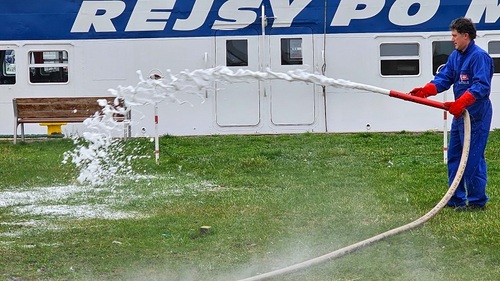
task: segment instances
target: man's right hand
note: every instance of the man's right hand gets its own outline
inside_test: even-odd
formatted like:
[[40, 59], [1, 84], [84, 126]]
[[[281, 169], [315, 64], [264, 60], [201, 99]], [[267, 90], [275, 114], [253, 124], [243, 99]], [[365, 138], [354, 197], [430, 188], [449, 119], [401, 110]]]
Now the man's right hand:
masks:
[[423, 98], [427, 98], [427, 97], [436, 95], [437, 93], [437, 89], [435, 85], [431, 83], [427, 83], [425, 86], [421, 87], [415, 88], [409, 92], [410, 95], [419, 97]]

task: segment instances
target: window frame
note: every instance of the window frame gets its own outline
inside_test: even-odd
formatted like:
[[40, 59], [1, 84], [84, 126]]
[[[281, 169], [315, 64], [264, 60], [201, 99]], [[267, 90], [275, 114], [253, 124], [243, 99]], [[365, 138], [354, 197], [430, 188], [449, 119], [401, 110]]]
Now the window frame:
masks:
[[[225, 42], [225, 65], [228, 67], [248, 67], [249, 65], [249, 44], [248, 39], [227, 39]], [[244, 54], [244, 57], [242, 58], [233, 54], [234, 53], [230, 53], [229, 44], [233, 42], [244, 42], [245, 44], [246, 49]], [[238, 63], [234, 63], [230, 64], [230, 55], [234, 56], [234, 57], [239, 59], [242, 62]], [[239, 48], [238, 51], [240, 51]]]
[[[60, 48], [58, 49], [41, 49], [29, 50], [27, 54], [28, 58], [28, 71], [29, 83], [34, 85], [47, 84], [68, 84], [70, 80], [69, 69], [70, 59], [70, 52], [66, 49]], [[51, 73], [57, 72], [63, 75], [61, 81], [50, 81]], [[46, 53], [50, 56], [50, 53], [58, 53], [57, 57], [53, 59], [48, 58], [48, 59], [43, 58]], [[35, 57], [38, 53], [42, 54], [43, 63], [37, 62]], [[35, 80], [34, 77], [38, 76], [42, 78], [45, 77], [45, 79]], [[58, 70], [54, 71], [46, 71], [49, 69], [53, 69], [58, 67]], [[53, 61], [56, 63], [49, 63]], [[38, 74], [36, 73], [39, 68]]]
[[[304, 58], [303, 51], [303, 38], [299, 37], [289, 37], [285, 38], [280, 38], [280, 47], [281, 61], [281, 65], [303, 65]], [[298, 47], [291, 43], [295, 41], [299, 41], [300, 43]], [[297, 56], [297, 54], [299, 51], [301, 55]], [[297, 51], [292, 49], [297, 48]]]
[[[489, 54], [493, 61], [494, 66], [498, 66], [499, 67], [494, 67], [494, 75], [496, 75], [500, 74], [500, 40], [491, 40], [489, 41], [488, 42], [488, 54]], [[490, 43], [497, 43], [498, 45], [498, 52], [492, 53], [490, 49]]]
[[[422, 71], [421, 60], [421, 44], [418, 42], [383, 42], [379, 44], [378, 52], [379, 50], [379, 75], [382, 77], [409, 77], [420, 76]], [[399, 74], [392, 72], [389, 74], [384, 74], [383, 68], [384, 66], [384, 62], [399, 62], [416, 62], [416, 65], [406, 64], [402, 64], [403, 67], [412, 67], [416, 66], [418, 72], [414, 73], [403, 73]], [[384, 45], [394, 45], [392, 46], [401, 45], [415, 45], [417, 49], [417, 53], [412, 55], [413, 54], [400, 54], [402, 53], [392, 55], [388, 54], [388, 55], [383, 54], [383, 50], [382, 49]]]
[[[432, 70], [433, 75], [436, 75], [438, 70], [440, 66], [446, 63], [448, 59], [451, 54], [455, 49], [453, 42], [450, 40], [433, 40], [431, 43], [432, 56], [432, 60], [431, 64]], [[440, 54], [446, 56], [446, 60], [438, 65], [436, 64], [435, 63], [435, 57], [436, 59], [435, 50], [435, 43], [444, 43], [450, 45], [447, 47], [451, 47], [451, 51], [448, 55], [444, 54]]]
[[[17, 80], [17, 68], [15, 63], [16, 51], [16, 50], [9, 48], [4, 48], [0, 49], [1, 68], [0, 79], [1, 77], [0, 84], [1, 85], [15, 85]], [[12, 66], [13, 64], [13, 73], [8, 73], [7, 70], [7, 65]], [[10, 56], [14, 57], [14, 62], [7, 62], [7, 56]], [[9, 53], [11, 54], [7, 55], [7, 52], [11, 52]]]

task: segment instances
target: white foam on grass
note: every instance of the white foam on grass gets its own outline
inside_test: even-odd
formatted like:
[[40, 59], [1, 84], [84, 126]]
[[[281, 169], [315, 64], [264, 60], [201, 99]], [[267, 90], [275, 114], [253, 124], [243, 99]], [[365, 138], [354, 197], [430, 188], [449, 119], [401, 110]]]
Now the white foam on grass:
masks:
[[[67, 186], [39, 187], [27, 190], [13, 191], [12, 190], [0, 192], [0, 208], [10, 208], [12, 213], [18, 216], [33, 216], [37, 215], [50, 216], [59, 219], [72, 219], [76, 220], [87, 219], [116, 219], [133, 218], [140, 215], [135, 212], [130, 212], [118, 211], [112, 207], [116, 204], [111, 203], [116, 193], [112, 188], [96, 188], [88, 186], [69, 185]], [[102, 194], [106, 194], [106, 203], [89, 203], [89, 201], [98, 200], [105, 195]], [[36, 221], [18, 223], [25, 226], [37, 225]], [[66, 202], [74, 202], [69, 204]]]
[[110, 220], [134, 218], [139, 216], [137, 212], [128, 212], [111, 210], [108, 205], [98, 204], [91, 204], [87, 205], [80, 205], [76, 206], [70, 205], [50, 205], [38, 206], [34, 205], [15, 207], [14, 212], [21, 214], [40, 215], [60, 218], [87, 219], [106, 219]]
[[69, 198], [78, 193], [82, 193], [89, 189], [83, 187], [72, 185], [66, 186], [41, 187], [28, 190], [12, 191], [8, 191], [0, 192], [0, 207], [7, 207], [27, 205], [36, 204], [40, 202], [49, 201], [57, 201]]
[[149, 214], [136, 210], [124, 210], [126, 205], [132, 201], [143, 202], [149, 202], [153, 200], [162, 200], [166, 202], [172, 198], [183, 195], [196, 197], [199, 192], [218, 191], [224, 188], [204, 180], [198, 182], [189, 180], [183, 183], [179, 182], [184, 180], [171, 177], [160, 178], [153, 176], [140, 176], [141, 180], [158, 180], [162, 183], [156, 188], [146, 191], [123, 187], [109, 186], [93, 187], [95, 186], [76, 185], [24, 188], [17, 187], [0, 192], [0, 209], [5, 217], [0, 223], [0, 237], [7, 238], [20, 238], [28, 231], [60, 231], [69, 226], [68, 221], [74, 221], [90, 219], [116, 220], [127, 219], [143, 219], [149, 217]]
[[[98, 188], [87, 186], [70, 185], [66, 186], [38, 187], [27, 190], [12, 191], [12, 190], [0, 192], [0, 209], [6, 209], [3, 212], [9, 219], [0, 223], [1, 228], [0, 235], [4, 239], [12, 239], [19, 238], [28, 233], [34, 231], [58, 231], [66, 229], [71, 224], [67, 224], [68, 221], [74, 221], [90, 219], [95, 219], [112, 220], [146, 218], [146, 215], [136, 211], [129, 211], [119, 210], [120, 206], [127, 203], [127, 200], [133, 200], [134, 196], [130, 194], [121, 194], [110, 188]], [[8, 247], [8, 243], [3, 245]]]

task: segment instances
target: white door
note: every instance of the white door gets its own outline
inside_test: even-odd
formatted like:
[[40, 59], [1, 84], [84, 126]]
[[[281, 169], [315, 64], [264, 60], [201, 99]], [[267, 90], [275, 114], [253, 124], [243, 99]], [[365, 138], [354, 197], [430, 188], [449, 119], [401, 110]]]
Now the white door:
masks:
[[[274, 125], [283, 126], [306, 125], [310, 125], [315, 122], [316, 110], [316, 102], [315, 85], [302, 82], [293, 81], [293, 82], [274, 80], [270, 82], [270, 102], [271, 120]], [[314, 71], [313, 40], [312, 35], [277, 35], [269, 35], [269, 52], [270, 68], [276, 72], [287, 72], [292, 70], [301, 69], [313, 73]]]
[[[277, 80], [258, 81], [253, 79], [243, 82], [217, 82], [215, 93], [215, 114], [216, 126], [232, 128], [237, 127], [246, 128], [256, 132], [263, 132], [310, 131], [323, 130], [316, 120], [319, 115], [317, 111], [320, 97], [316, 91], [318, 87], [311, 83]], [[256, 30], [255, 35], [238, 37], [216, 36], [216, 65], [222, 65], [234, 70], [245, 69], [256, 71], [268, 68], [276, 72], [287, 72], [292, 70], [301, 69], [308, 72], [314, 72], [314, 45], [311, 30], [301, 29], [301, 35], [282, 35], [270, 33], [263, 36]]]
[[[217, 82], [215, 92], [215, 104], [216, 124], [221, 127], [241, 127], [258, 126], [261, 120], [260, 102], [261, 82], [250, 78], [247, 82], [233, 82], [229, 83], [223, 82]], [[258, 32], [255, 30], [255, 35], [242, 37], [216, 37], [216, 65], [221, 66], [226, 66], [235, 71], [239, 69], [248, 69], [254, 71], [259, 70], [259, 39]]]

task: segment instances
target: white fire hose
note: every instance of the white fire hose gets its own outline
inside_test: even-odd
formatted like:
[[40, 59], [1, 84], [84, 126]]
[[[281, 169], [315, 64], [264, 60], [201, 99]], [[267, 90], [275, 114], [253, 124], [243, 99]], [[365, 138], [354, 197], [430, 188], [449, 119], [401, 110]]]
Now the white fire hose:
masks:
[[[195, 70], [191, 72], [184, 71], [177, 76], [171, 76], [169, 81], [156, 81], [153, 86], [163, 89], [165, 93], [156, 93], [159, 95], [163, 94], [171, 98], [173, 95], [175, 100], [181, 104], [185, 102], [177, 100], [171, 91], [183, 88], [180, 85], [190, 82], [194, 83], [198, 88], [209, 88], [209, 85], [215, 81], [227, 81], [231, 82], [244, 81], [248, 81], [248, 79], [256, 79], [260, 80], [273, 79], [289, 81], [301, 81], [323, 86], [331, 86], [339, 88], [348, 88], [361, 90], [385, 95], [391, 97], [425, 105], [444, 110], [449, 110], [443, 103], [429, 99], [419, 97], [396, 91], [339, 79], [330, 78], [323, 75], [308, 73], [299, 69], [285, 73], [274, 72], [269, 69], [265, 71], [254, 71], [241, 69], [234, 71], [226, 67], [215, 67], [215, 68]], [[457, 173], [447, 192], [437, 205], [423, 216], [412, 222], [385, 232], [351, 245], [321, 256], [293, 265], [277, 270], [240, 280], [244, 281], [265, 280], [274, 277], [294, 272], [338, 258], [386, 238], [412, 229], [422, 225], [439, 212], [447, 203], [455, 191], [463, 176], [469, 154], [471, 127], [469, 113], [465, 110], [463, 114], [464, 122], [464, 144], [461, 159]], [[133, 100], [136, 96], [128, 97], [123, 98]], [[138, 91], [130, 91], [134, 94]]]
[[390, 230], [372, 237], [321, 256], [308, 260], [280, 269], [241, 280], [239, 281], [249, 281], [266, 280], [278, 276], [287, 274], [336, 259], [372, 244], [376, 242], [395, 235], [412, 229], [422, 225], [429, 220], [441, 210], [447, 203], [455, 191], [463, 176], [469, 155], [471, 127], [469, 114], [466, 109], [463, 114], [464, 122], [464, 143], [459, 167], [454, 179], [447, 192], [435, 207], [423, 216], [412, 222], [407, 224]]

